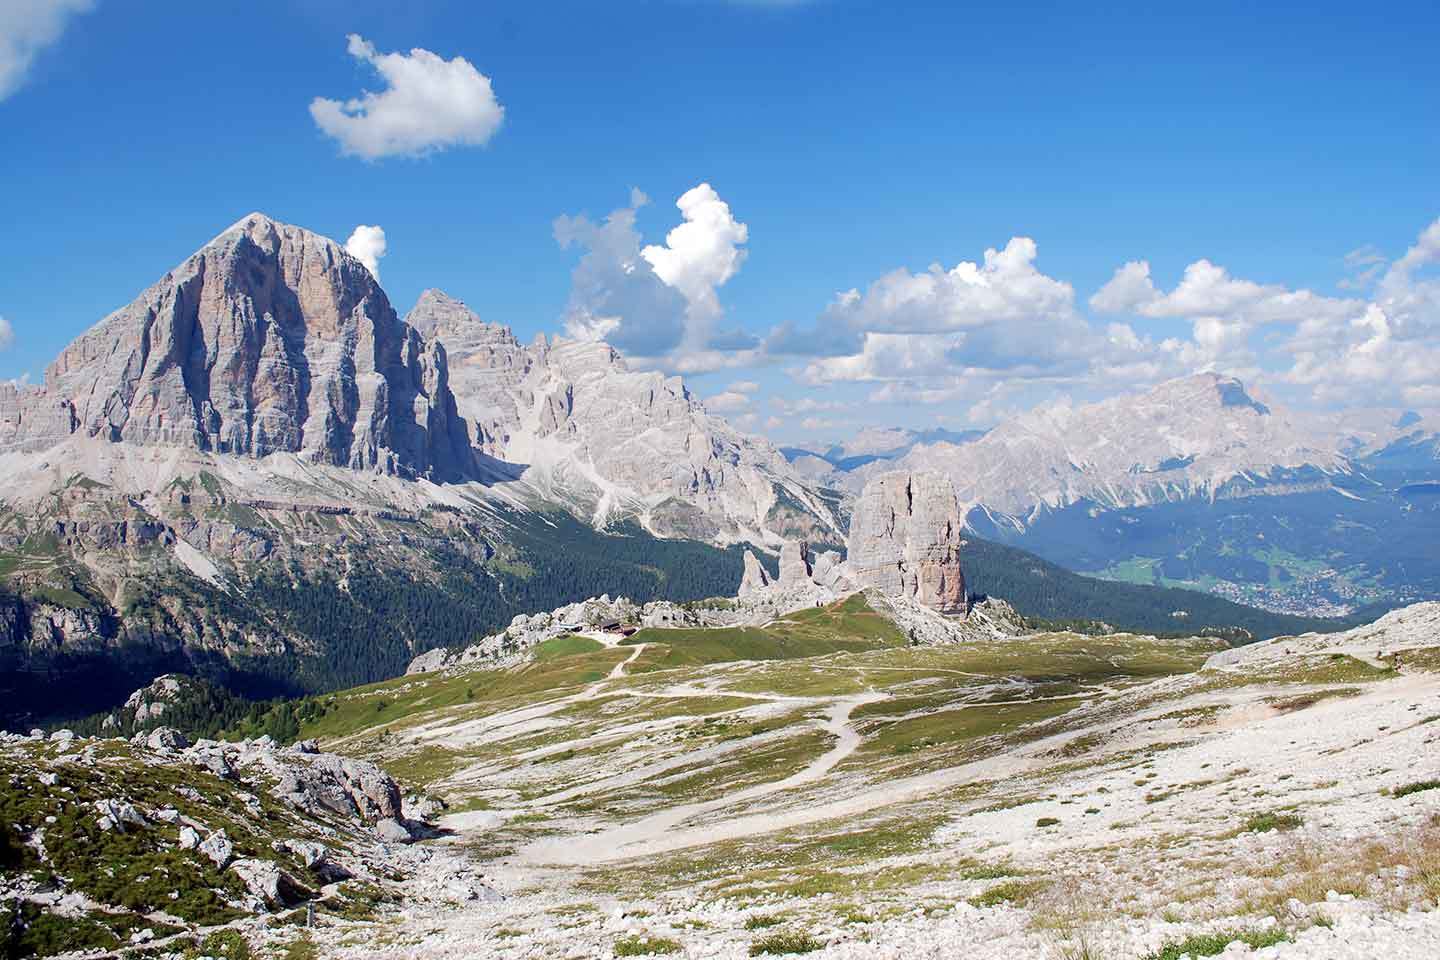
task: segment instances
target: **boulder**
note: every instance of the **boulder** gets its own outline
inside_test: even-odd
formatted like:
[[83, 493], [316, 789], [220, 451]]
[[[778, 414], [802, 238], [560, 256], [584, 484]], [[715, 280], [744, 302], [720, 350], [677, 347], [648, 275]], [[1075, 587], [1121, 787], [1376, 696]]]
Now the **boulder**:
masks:
[[372, 824], [383, 819], [399, 819], [403, 814], [401, 793], [395, 781], [375, 764], [328, 754], [299, 754], [292, 757], [296, 762], [286, 767], [273, 791], [277, 797], [307, 812], [327, 811], [345, 816], [354, 816]]
[[232, 779], [234, 772], [224, 748], [216, 746], [204, 746], [198, 745], [188, 754], [195, 766], [208, 771], [222, 779]]
[[252, 907], [259, 909], [266, 907], [283, 907], [295, 902], [303, 896], [303, 889], [274, 862], [255, 858], [244, 858], [234, 861], [230, 868], [241, 880], [253, 900]]
[[152, 730], [147, 734], [137, 734], [135, 739], [141, 742], [152, 751], [167, 753], [177, 752], [188, 747], [191, 743], [184, 734], [172, 728], [162, 726]]
[[422, 794], [412, 794], [405, 797], [403, 803], [403, 819], [424, 822], [433, 822], [439, 818], [447, 808], [447, 804], [441, 799]]
[[179, 848], [187, 850], [197, 848], [201, 842], [200, 836], [197, 830], [190, 826], [185, 825], [180, 827], [179, 832]]
[[393, 818], [384, 818], [375, 823], [374, 830], [376, 835], [383, 841], [393, 843], [407, 843], [411, 841], [412, 837], [410, 832], [403, 823]]
[[825, 551], [813, 556], [811, 578], [816, 584], [829, 588], [836, 588], [843, 579], [843, 557], [836, 551]]
[[744, 571], [738, 593], [741, 597], [748, 596], [756, 591], [768, 587], [771, 581], [767, 572], [751, 550], [747, 549], [744, 556]]
[[887, 595], [910, 598], [943, 613], [963, 613], [967, 610], [965, 586], [960, 560], [963, 524], [950, 480], [942, 474], [898, 472], [885, 473], [870, 480], [854, 506], [848, 544], [848, 565], [852, 576], [861, 586], [875, 588]]
[[230, 862], [233, 855], [233, 845], [226, 835], [225, 831], [221, 829], [213, 833], [197, 846], [197, 850], [211, 860], [218, 869], [224, 869]]
[[101, 830], [107, 831], [113, 829], [121, 834], [127, 832], [127, 827], [145, 828], [149, 826], [149, 822], [134, 805], [128, 802], [111, 799], [102, 799], [93, 803], [98, 815], [97, 824]]

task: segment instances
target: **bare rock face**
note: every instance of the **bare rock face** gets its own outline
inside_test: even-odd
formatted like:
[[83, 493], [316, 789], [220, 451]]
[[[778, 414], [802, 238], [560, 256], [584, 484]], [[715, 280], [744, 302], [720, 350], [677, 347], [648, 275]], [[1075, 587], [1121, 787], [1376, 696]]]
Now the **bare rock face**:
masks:
[[723, 542], [776, 540], [797, 524], [810, 539], [838, 543], [840, 524], [832, 508], [818, 498], [772, 443], [736, 430], [721, 418], [709, 414], [680, 377], [629, 369], [624, 358], [607, 343], [543, 338], [522, 346], [505, 327], [483, 321], [463, 303], [437, 290], [426, 290], [406, 317], [409, 325], [445, 347], [459, 412], [475, 428], [474, 446], [497, 461], [524, 466], [524, 479], [550, 498], [591, 513], [597, 523], [633, 513], [656, 534]]
[[744, 571], [738, 593], [739, 596], [744, 597], [769, 586], [770, 580], [768, 573], [755, 556], [752, 551], [746, 550], [744, 557]]
[[254, 213], [233, 225], [138, 297], [71, 343], [47, 369], [43, 387], [0, 392], [0, 449], [40, 449], [76, 433], [117, 443], [174, 445], [255, 457], [290, 451], [327, 464], [399, 474], [450, 477], [467, 471], [470, 453], [468, 433], [456, 410], [444, 347], [401, 322], [369, 270], [330, 240]]
[[402, 798], [397, 784], [383, 770], [371, 763], [330, 754], [295, 754], [290, 757], [279, 778], [275, 793], [281, 798], [302, 809], [317, 809], [359, 818], [370, 823], [386, 819], [397, 820], [402, 817]]
[[812, 577], [812, 566], [808, 544], [803, 541], [786, 541], [781, 550], [779, 565], [779, 582], [783, 585], [788, 585], [809, 582]]
[[946, 613], [966, 612], [966, 592], [960, 561], [962, 523], [951, 481], [943, 474], [893, 472], [871, 479], [856, 503], [849, 533], [848, 564], [852, 576], [863, 586], [875, 587], [887, 595], [911, 598], [930, 608]]
[[426, 289], [406, 317], [406, 322], [429, 340], [443, 343], [448, 356], [450, 381], [461, 414], [474, 427], [473, 445], [492, 457], [502, 458], [523, 413], [534, 405], [534, 395], [524, 382], [536, 365], [536, 356], [516, 339], [508, 327], [485, 322], [462, 302], [436, 289]]

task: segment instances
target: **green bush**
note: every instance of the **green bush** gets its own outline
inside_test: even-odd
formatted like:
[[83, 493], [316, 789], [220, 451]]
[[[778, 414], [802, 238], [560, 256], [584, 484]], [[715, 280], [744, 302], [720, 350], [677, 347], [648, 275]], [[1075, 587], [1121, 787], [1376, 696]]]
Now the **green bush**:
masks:
[[673, 940], [657, 937], [630, 936], [617, 941], [612, 949], [616, 957], [624, 957], [643, 956], [676, 953], [680, 951], [680, 944]]
[[1395, 788], [1392, 792], [1392, 796], [1397, 798], [1424, 791], [1435, 789], [1440, 789], [1440, 780], [1425, 780], [1417, 781]]
[[806, 934], [793, 932], [775, 934], [754, 942], [749, 949], [749, 956], [801, 954], [813, 952], [824, 948], [824, 943]]
[[1245, 832], [1258, 832], [1285, 831], [1300, 827], [1303, 823], [1303, 819], [1299, 815], [1280, 813], [1267, 812], [1253, 815], [1247, 820], [1244, 828]]
[[1182, 957], [1205, 957], [1220, 954], [1233, 942], [1242, 942], [1253, 948], [1272, 946], [1289, 940], [1289, 935], [1277, 927], [1258, 931], [1227, 931], [1215, 933], [1193, 935], [1181, 941], [1168, 944], [1159, 951], [1148, 955], [1144, 960], [1178, 960]]

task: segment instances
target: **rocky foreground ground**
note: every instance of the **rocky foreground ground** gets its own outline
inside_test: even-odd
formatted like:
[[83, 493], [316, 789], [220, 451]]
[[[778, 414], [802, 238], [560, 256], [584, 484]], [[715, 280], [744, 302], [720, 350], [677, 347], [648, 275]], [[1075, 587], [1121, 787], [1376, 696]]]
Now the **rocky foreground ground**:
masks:
[[[548, 636], [502, 666], [476, 660], [337, 695], [304, 732], [319, 744], [193, 744], [159, 732], [133, 741], [11, 738], [1, 749], [9, 833], [4, 897], [19, 903], [32, 945], [51, 953], [58, 918], [88, 925], [97, 949], [232, 956], [216, 937], [234, 932], [258, 955], [370, 958], [691, 956], [1170, 958], [1207, 956], [1432, 958], [1440, 944], [1440, 604], [1416, 605], [1349, 634], [1288, 638], [1231, 651], [1215, 640], [1015, 632], [1015, 623], [978, 611], [963, 642], [917, 646], [903, 616], [859, 595], [754, 625], [649, 627], [630, 637], [587, 629]], [[922, 608], [904, 610], [914, 623], [931, 624]]]

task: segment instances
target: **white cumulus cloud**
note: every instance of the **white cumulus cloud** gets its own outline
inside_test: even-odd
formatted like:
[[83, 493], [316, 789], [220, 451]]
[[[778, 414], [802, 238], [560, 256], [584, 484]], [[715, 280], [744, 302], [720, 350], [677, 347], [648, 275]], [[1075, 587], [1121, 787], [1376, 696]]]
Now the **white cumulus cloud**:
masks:
[[1037, 246], [1031, 238], [1014, 237], [1002, 248], [987, 249], [981, 262], [962, 261], [948, 271], [937, 264], [918, 274], [899, 268], [876, 279], [863, 293], [856, 288], [837, 295], [811, 331], [782, 326], [767, 339], [767, 348], [774, 354], [809, 354], [817, 357], [803, 368], [802, 379], [810, 383], [841, 381], [894, 380], [940, 376], [961, 371], [1025, 371], [1052, 376], [1083, 367], [1090, 355], [1105, 347], [1105, 341], [1076, 309], [1073, 287], [1036, 269]]
[[5, 99], [20, 87], [36, 57], [42, 50], [56, 42], [73, 16], [93, 9], [93, 0], [5, 0], [0, 5], [0, 100]]
[[725, 314], [717, 291], [738, 272], [746, 256], [747, 226], [735, 219], [728, 205], [707, 182], [684, 192], [676, 203], [683, 221], [668, 232], [664, 243], [643, 245], [636, 224], [637, 210], [649, 200], [641, 191], [632, 189], [630, 205], [611, 212], [600, 225], [583, 216], [561, 216], [554, 222], [554, 234], [563, 249], [575, 244], [585, 250], [572, 275], [572, 289], [563, 319], [567, 335], [584, 339], [604, 339], [623, 352], [673, 370], [697, 372], [741, 364], [757, 345], [754, 337], [739, 330], [719, 328]]
[[0, 350], [4, 350], [13, 345], [14, 339], [14, 332], [11, 323], [4, 317], [0, 315]]
[[387, 253], [386, 237], [383, 228], [378, 225], [357, 225], [345, 243], [345, 250], [366, 266], [377, 281], [380, 279], [379, 262]]
[[415, 47], [408, 53], [379, 53], [373, 44], [356, 34], [349, 34], [347, 49], [352, 57], [373, 67], [387, 85], [381, 92], [362, 91], [361, 96], [342, 101], [319, 97], [310, 102], [310, 114], [321, 130], [338, 141], [344, 153], [372, 160], [394, 155], [416, 156], [456, 146], [478, 146], [487, 143], [501, 125], [505, 110], [496, 97], [490, 80], [462, 56], [448, 60], [430, 51]]
[[1190, 325], [1190, 337], [1168, 337], [1157, 344], [1137, 337], [1128, 326], [1111, 324], [1110, 339], [1148, 357], [1149, 369], [1172, 374], [1212, 368], [1307, 391], [1310, 399], [1323, 404], [1405, 402], [1422, 395], [1440, 367], [1440, 280], [1432, 275], [1440, 260], [1440, 219], [1430, 224], [1402, 256], [1391, 262], [1370, 246], [1346, 255], [1347, 268], [1360, 272], [1339, 282], [1339, 287], [1352, 291], [1373, 287], [1372, 297], [1337, 297], [1233, 276], [1227, 269], [1203, 258], [1187, 266], [1179, 283], [1168, 292], [1154, 285], [1147, 261], [1126, 262], [1089, 301], [1095, 311], [1183, 321]]
[[681, 195], [675, 203], [685, 222], [669, 231], [664, 245], [646, 245], [640, 253], [663, 282], [682, 293], [686, 300], [686, 345], [698, 350], [708, 345], [716, 323], [723, 313], [716, 291], [736, 274], [747, 254], [741, 247], [748, 241], [748, 226], [735, 219], [728, 204], [722, 200], [709, 183], [702, 183]]

